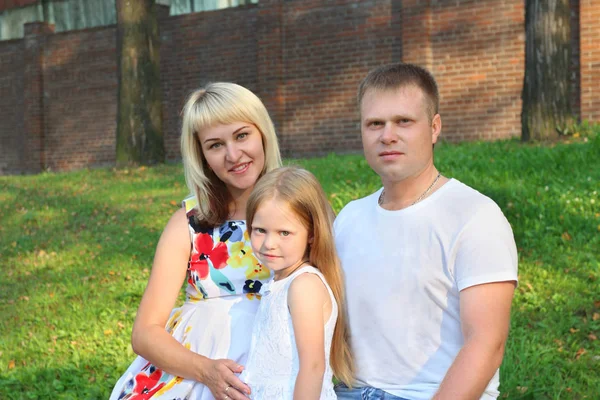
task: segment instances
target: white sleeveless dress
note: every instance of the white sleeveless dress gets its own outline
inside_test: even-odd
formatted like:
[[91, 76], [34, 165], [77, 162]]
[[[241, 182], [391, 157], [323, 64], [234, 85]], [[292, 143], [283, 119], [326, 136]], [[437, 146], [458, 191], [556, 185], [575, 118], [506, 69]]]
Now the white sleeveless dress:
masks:
[[337, 399], [333, 388], [332, 371], [329, 361], [332, 339], [338, 313], [338, 308], [332, 292], [323, 275], [315, 268], [311, 266], [306, 266], [299, 269], [289, 276], [281, 280], [276, 281], [272, 280], [263, 286], [261, 290], [262, 297], [256, 317], [252, 335], [250, 351], [245, 369], [240, 378], [251, 387], [253, 400], [293, 400], [295, 381], [299, 371], [299, 360], [291, 316], [289, 312], [287, 299], [289, 287], [295, 278], [304, 273], [311, 273], [319, 276], [327, 288], [332, 304], [331, 314], [324, 328], [324, 345], [326, 364], [320, 400]]

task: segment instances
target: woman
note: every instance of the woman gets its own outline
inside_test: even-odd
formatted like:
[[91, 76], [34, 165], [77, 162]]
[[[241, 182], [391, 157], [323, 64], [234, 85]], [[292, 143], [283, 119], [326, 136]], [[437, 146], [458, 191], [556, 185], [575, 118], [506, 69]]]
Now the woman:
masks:
[[[251, 91], [232, 83], [214, 83], [192, 93], [183, 109], [181, 148], [186, 181], [193, 195], [184, 201], [184, 206], [173, 214], [159, 240], [149, 281], [141, 301], [132, 331], [132, 347], [139, 356], [116, 384], [110, 399], [244, 399], [251, 389], [238, 378], [246, 361], [255, 314], [258, 307], [260, 286], [270, 278], [270, 271], [258, 263], [252, 253], [246, 229], [245, 212], [247, 199], [257, 180], [265, 173], [280, 166], [281, 160], [273, 124], [262, 102]], [[186, 302], [182, 307], [173, 310], [182, 282], [187, 274]]]

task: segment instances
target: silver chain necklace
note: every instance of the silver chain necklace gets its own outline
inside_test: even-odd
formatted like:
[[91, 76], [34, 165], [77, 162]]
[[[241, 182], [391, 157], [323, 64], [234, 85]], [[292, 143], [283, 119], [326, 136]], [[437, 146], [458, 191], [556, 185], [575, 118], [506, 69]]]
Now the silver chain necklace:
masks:
[[[412, 203], [411, 206], [417, 203], [423, 199], [430, 191], [435, 185], [438, 181], [441, 176], [441, 172], [438, 172], [437, 176], [436, 177], [430, 186]], [[383, 202], [383, 197], [385, 193], [385, 188], [381, 193], [378, 199], [378, 204], [381, 206]]]

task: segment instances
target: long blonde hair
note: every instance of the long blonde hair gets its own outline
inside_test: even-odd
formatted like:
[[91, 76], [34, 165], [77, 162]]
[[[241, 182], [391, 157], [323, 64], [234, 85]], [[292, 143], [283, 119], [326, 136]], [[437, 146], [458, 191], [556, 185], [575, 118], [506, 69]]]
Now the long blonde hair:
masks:
[[306, 170], [296, 167], [282, 167], [266, 174], [259, 180], [248, 200], [246, 211], [248, 233], [252, 233], [252, 220], [260, 204], [267, 200], [274, 198], [286, 202], [291, 209], [303, 223], [313, 241], [308, 250], [308, 259], [311, 265], [317, 268], [324, 276], [332, 291], [339, 310], [336, 324], [333, 336], [330, 357], [330, 363], [335, 376], [349, 386], [353, 383], [354, 364], [350, 349], [342, 271], [335, 247], [333, 235], [333, 225], [334, 213], [320, 184], [313, 174]]
[[196, 90], [190, 95], [182, 111], [183, 118], [182, 122], [181, 151], [186, 182], [191, 193], [196, 196], [199, 222], [209, 226], [219, 226], [228, 218], [231, 197], [225, 185], [208, 166], [202, 150], [198, 135], [200, 130], [220, 124], [230, 124], [234, 122], [245, 122], [253, 124], [261, 132], [265, 157], [265, 163], [261, 175], [280, 166], [281, 160], [278, 143], [273, 123], [264, 105], [258, 97], [249, 90], [237, 84], [225, 82], [208, 83], [204, 88]]

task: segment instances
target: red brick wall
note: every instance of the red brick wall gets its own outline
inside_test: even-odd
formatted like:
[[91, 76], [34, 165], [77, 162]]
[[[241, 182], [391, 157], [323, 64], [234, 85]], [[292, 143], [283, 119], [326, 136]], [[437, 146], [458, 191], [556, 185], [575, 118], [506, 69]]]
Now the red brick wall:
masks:
[[44, 109], [46, 166], [52, 170], [67, 170], [113, 164], [115, 160], [115, 153], [117, 90], [117, 69], [115, 27], [109, 27], [62, 33], [48, 36], [44, 56]]
[[23, 133], [23, 95], [24, 53], [22, 40], [0, 41], [0, 149], [0, 175], [19, 173], [22, 169], [21, 163], [24, 158]]
[[[180, 111], [189, 92], [209, 81], [225, 80], [237, 82], [256, 92], [265, 103], [276, 124], [284, 155], [307, 155], [360, 150], [358, 114], [355, 98], [357, 85], [369, 69], [381, 64], [402, 60], [423, 65], [431, 69], [440, 85], [443, 137], [448, 140], [496, 139], [520, 135], [521, 91], [524, 67], [524, 5], [522, 0], [474, 1], [388, 0], [361, 2], [346, 0], [262, 0], [256, 5], [171, 17], [161, 7], [160, 20], [164, 134], [168, 161], [179, 159]], [[115, 159], [115, 140], [117, 96], [116, 43], [114, 26], [56, 34], [44, 23], [26, 24], [25, 39], [0, 43], [0, 174], [73, 169], [113, 164]], [[600, 9], [600, 3], [594, 0], [570, 0], [580, 7], [579, 32], [573, 32], [573, 98], [581, 94], [581, 118], [600, 122]]]
[[369, 2], [339, 1], [310, 1], [284, 1], [283, 18], [283, 34], [284, 94], [285, 110], [281, 130], [283, 147], [287, 154], [310, 154], [361, 149], [359, 122], [356, 101], [356, 91], [359, 82], [370, 69], [382, 63], [400, 61], [399, 54], [400, 37], [397, 32], [398, 26], [392, 22], [392, 1]]
[[586, 120], [600, 122], [600, 1], [596, 0], [580, 0], [580, 63], [581, 67], [580, 72], [581, 78], [581, 118]]
[[433, 53], [433, 72], [437, 79], [440, 90], [440, 112], [442, 116], [442, 137], [449, 140], [497, 139], [520, 135], [521, 94], [524, 71], [524, 0], [479, 1], [469, 0], [459, 0], [451, 2], [436, 2], [432, 9], [431, 37]]
[[232, 81], [258, 93], [257, 82], [256, 11], [256, 7], [244, 7], [184, 15], [163, 19], [160, 26], [161, 46], [161, 77], [163, 93], [163, 125], [167, 159], [172, 160], [179, 159], [180, 112], [190, 92], [210, 81]]

